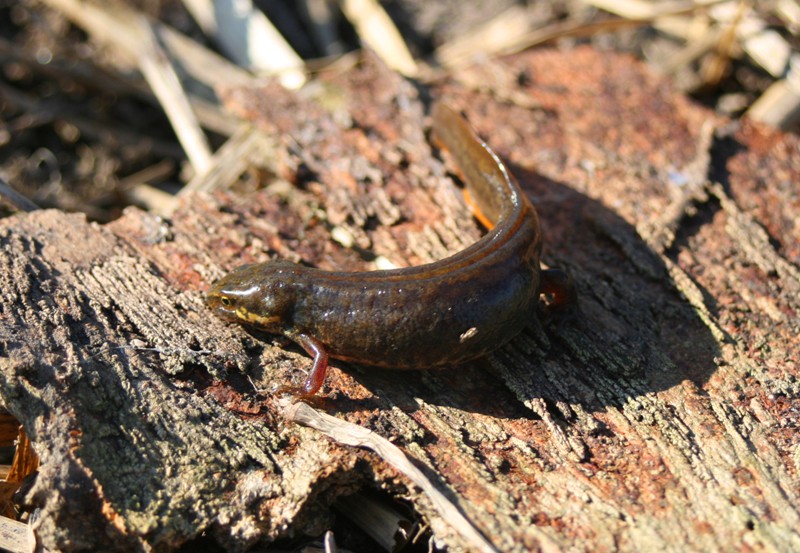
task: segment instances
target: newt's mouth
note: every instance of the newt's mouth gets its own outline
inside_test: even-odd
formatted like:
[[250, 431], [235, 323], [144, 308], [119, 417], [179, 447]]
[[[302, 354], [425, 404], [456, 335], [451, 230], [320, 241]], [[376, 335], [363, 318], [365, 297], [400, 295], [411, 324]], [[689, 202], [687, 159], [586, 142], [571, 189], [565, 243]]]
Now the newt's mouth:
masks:
[[280, 315], [262, 315], [249, 310], [244, 305], [237, 305], [233, 298], [229, 297], [212, 287], [206, 298], [206, 304], [217, 316], [229, 322], [242, 323], [263, 330], [271, 330], [281, 323], [281, 319]]
[[281, 317], [275, 315], [267, 316], [259, 315], [242, 308], [237, 308], [235, 314], [238, 321], [239, 321], [261, 329], [268, 330], [274, 328], [276, 324], [281, 322]]

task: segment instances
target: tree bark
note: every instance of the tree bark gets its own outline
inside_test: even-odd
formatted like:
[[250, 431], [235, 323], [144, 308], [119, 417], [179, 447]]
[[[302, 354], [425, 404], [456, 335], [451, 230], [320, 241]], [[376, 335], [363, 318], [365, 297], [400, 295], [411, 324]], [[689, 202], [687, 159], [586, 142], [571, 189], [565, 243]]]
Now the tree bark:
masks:
[[[0, 314], [0, 374], [4, 404], [22, 423], [41, 457], [41, 467], [26, 502], [41, 509], [35, 528], [41, 544], [53, 550], [170, 550], [208, 532], [230, 550], [242, 550], [261, 540], [320, 534], [332, 524], [331, 502], [366, 488], [408, 500], [450, 550], [476, 550], [476, 539], [499, 551], [800, 550], [798, 353], [800, 140], [747, 122], [720, 121], [630, 58], [581, 48], [567, 52], [541, 50], [481, 65], [428, 87], [413, 86], [366, 56], [359, 66], [324, 82], [316, 99], [272, 87], [227, 91], [228, 107], [275, 140], [277, 184], [244, 197], [229, 193], [190, 195], [168, 221], [132, 208], [105, 227], [59, 211], [36, 211], [0, 220]], [[455, 369], [412, 372], [383, 371], [334, 362], [317, 408], [348, 425], [371, 430], [363, 442], [353, 441], [295, 411], [266, 390], [274, 383], [300, 382], [311, 361], [298, 348], [276, 337], [252, 334], [214, 318], [203, 304], [203, 291], [230, 267], [278, 256], [329, 269], [370, 270], [379, 259], [406, 266], [431, 261], [463, 248], [480, 234], [425, 135], [427, 96], [442, 97], [465, 114], [505, 161], [537, 206], [545, 232], [545, 263], [571, 271], [580, 297], [576, 315], [534, 317], [523, 334], [486, 359]], [[428, 481], [426, 489], [383, 449], [379, 437], [388, 439]], [[448, 514], [441, 498], [465, 519], [463, 525]]]

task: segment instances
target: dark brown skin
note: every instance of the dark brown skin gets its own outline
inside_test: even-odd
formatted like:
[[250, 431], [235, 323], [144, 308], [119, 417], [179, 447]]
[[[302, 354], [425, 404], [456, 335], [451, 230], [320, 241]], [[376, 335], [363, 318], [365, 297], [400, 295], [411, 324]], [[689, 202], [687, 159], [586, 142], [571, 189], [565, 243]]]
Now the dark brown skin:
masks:
[[555, 305], [570, 301], [572, 294], [570, 282], [561, 271], [539, 271], [542, 241], [537, 213], [498, 157], [480, 140], [462, 116], [442, 103], [433, 106], [433, 142], [449, 151], [465, 181], [467, 198], [477, 218], [493, 229], [473, 245], [445, 259], [417, 267], [369, 272], [329, 272], [281, 261], [239, 267], [214, 284], [207, 296], [207, 303], [220, 317], [291, 338], [315, 358], [313, 367], [302, 389], [288, 389], [297, 396], [313, 396], [323, 384], [329, 357], [379, 367], [397, 369], [420, 369], [456, 365], [482, 356], [508, 342], [522, 330], [533, 313], [541, 293], [553, 294]]

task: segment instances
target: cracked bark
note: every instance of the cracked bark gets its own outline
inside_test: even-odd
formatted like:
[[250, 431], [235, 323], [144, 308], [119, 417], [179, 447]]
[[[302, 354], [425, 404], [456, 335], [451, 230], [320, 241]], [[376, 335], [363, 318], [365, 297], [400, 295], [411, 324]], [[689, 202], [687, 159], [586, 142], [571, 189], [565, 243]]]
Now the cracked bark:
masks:
[[[545, 263], [569, 269], [578, 283], [580, 316], [537, 323], [488, 359], [454, 370], [394, 373], [333, 364], [320, 409], [344, 421], [366, 427], [400, 447], [498, 550], [656, 550], [800, 549], [798, 498], [798, 268], [797, 138], [745, 123], [705, 140], [703, 122], [725, 126], [628, 58], [580, 49], [567, 53], [543, 50], [477, 66], [426, 91], [460, 107], [509, 165], [537, 206], [546, 232]], [[322, 98], [304, 99], [277, 88], [228, 92], [229, 107], [277, 141], [274, 173], [292, 183], [242, 198], [231, 194], [189, 195], [168, 222], [132, 208], [110, 225], [89, 224], [82, 216], [45, 210], [0, 220], [2, 312], [0, 320], [0, 373], [4, 403], [23, 424], [41, 456], [41, 469], [26, 501], [43, 509], [36, 527], [41, 543], [53, 549], [168, 550], [207, 532], [231, 550], [291, 535], [317, 535], [331, 524], [330, 502], [357, 489], [376, 488], [409, 500], [452, 551], [470, 547], [428, 497], [377, 455], [335, 442], [317, 431], [287, 422], [282, 403], [254, 389], [301, 378], [311, 361], [296, 348], [272, 337], [255, 336], [213, 318], [202, 305], [203, 290], [229, 267], [277, 255], [331, 269], [371, 270], [376, 255], [400, 265], [426, 262], [462, 248], [480, 235], [427, 142], [421, 91], [370, 60], [324, 84]], [[468, 85], [499, 75], [513, 89], [490, 92]], [[344, 248], [330, 236], [350, 236], [355, 247]]]

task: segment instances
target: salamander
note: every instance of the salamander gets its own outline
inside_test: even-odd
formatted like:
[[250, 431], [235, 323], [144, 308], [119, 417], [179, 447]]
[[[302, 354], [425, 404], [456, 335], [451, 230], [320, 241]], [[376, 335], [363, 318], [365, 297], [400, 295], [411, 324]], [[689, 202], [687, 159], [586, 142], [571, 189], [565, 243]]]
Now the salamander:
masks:
[[207, 294], [207, 304], [219, 317], [289, 337], [314, 358], [312, 369], [301, 388], [281, 388], [301, 397], [316, 395], [324, 381], [329, 358], [389, 369], [423, 369], [458, 365], [482, 356], [507, 343], [526, 326], [542, 293], [552, 294], [554, 305], [571, 302], [572, 285], [561, 270], [540, 270], [542, 238], [537, 212], [498, 156], [478, 137], [464, 117], [442, 102], [432, 108], [432, 142], [449, 153], [465, 184], [464, 196], [478, 219], [491, 230], [469, 247], [442, 260], [414, 267], [364, 272], [331, 272], [279, 260], [242, 266], [217, 281]]

